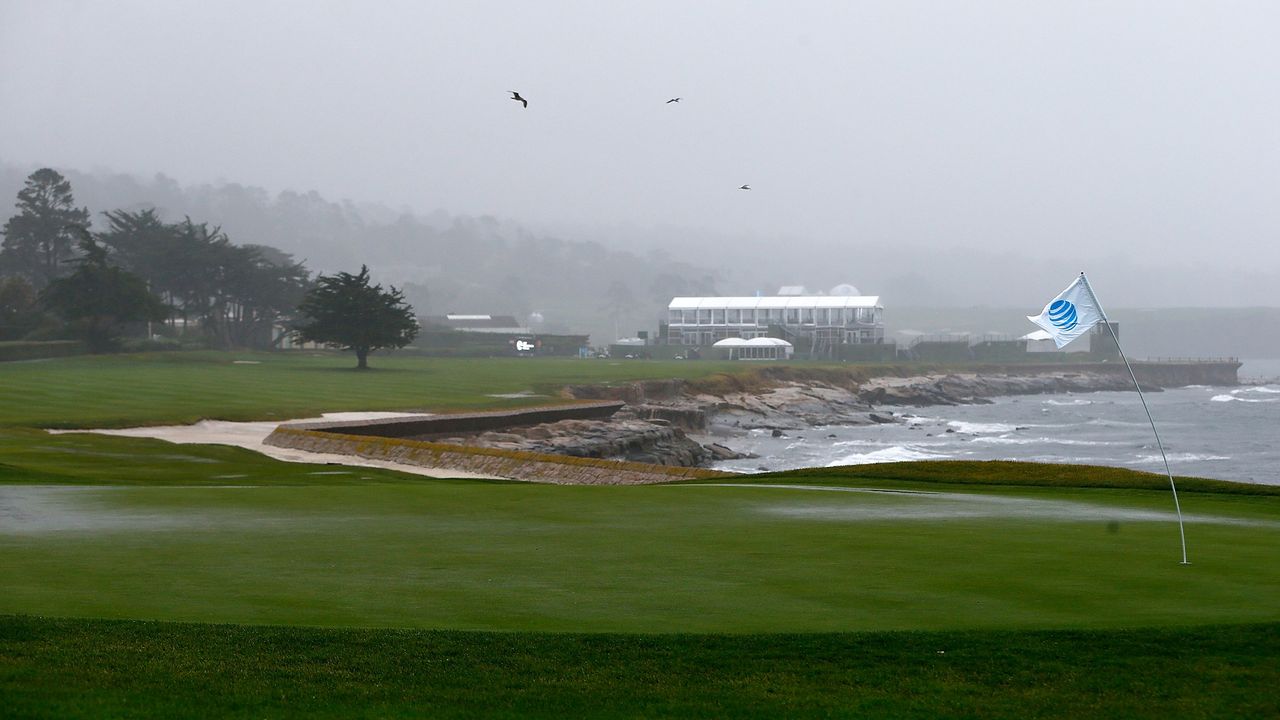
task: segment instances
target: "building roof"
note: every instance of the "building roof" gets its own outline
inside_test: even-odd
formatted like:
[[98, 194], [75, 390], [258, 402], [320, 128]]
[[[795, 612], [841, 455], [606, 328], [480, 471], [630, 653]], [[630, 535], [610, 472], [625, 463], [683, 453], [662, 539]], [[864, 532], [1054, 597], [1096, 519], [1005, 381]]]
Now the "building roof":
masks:
[[764, 347], [793, 347], [792, 343], [778, 338], [766, 337], [751, 338], [753, 339], [731, 338], [726, 338], [714, 343], [712, 347], [721, 348]]
[[515, 317], [507, 315], [455, 314], [448, 314], [440, 316], [428, 316], [421, 318], [422, 325], [429, 327], [443, 327], [458, 330], [488, 332], [498, 332], [529, 333], [529, 329], [521, 326]]
[[799, 297], [675, 297], [669, 304], [669, 309], [763, 309], [876, 308], [881, 307], [878, 296], [807, 296]]

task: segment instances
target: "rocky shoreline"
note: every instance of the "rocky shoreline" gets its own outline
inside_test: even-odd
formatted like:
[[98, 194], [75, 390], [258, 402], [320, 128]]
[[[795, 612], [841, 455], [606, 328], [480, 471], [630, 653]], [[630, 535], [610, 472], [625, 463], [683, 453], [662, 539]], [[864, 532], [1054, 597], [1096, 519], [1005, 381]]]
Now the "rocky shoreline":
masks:
[[[821, 426], [908, 422], [897, 408], [988, 403], [998, 396], [1127, 390], [1133, 386], [1127, 375], [1063, 370], [1030, 374], [934, 374], [910, 377], [877, 377], [859, 381], [840, 382], [847, 378], [817, 379], [770, 379], [764, 387], [717, 392], [679, 380], [650, 381], [608, 386], [592, 385], [566, 387], [563, 394], [570, 399], [613, 399], [626, 401], [627, 405], [608, 420], [566, 420], [442, 440], [463, 445], [690, 467], [705, 466], [717, 461], [748, 457], [716, 441], [746, 430], [766, 429], [778, 434]], [[1144, 383], [1144, 391], [1161, 389]]]

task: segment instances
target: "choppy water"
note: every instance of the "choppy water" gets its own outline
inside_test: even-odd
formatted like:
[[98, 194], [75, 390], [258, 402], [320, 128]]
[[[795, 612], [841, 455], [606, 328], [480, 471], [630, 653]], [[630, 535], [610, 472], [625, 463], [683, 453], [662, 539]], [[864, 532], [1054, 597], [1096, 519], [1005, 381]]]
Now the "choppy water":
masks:
[[[865, 426], [831, 426], [788, 432], [789, 437], [775, 438], [765, 429], [723, 441], [735, 449], [759, 454], [758, 459], [723, 462], [716, 467], [744, 472], [894, 461], [947, 459], [1014, 460], [1104, 465], [1163, 472], [1160, 456], [1137, 394], [1131, 391], [998, 398], [990, 405], [901, 409], [898, 415], [912, 415], [908, 423]], [[1228, 387], [1192, 386], [1146, 395], [1175, 474], [1280, 485], [1280, 381], [1260, 386]], [[1242, 379], [1280, 377], [1280, 361], [1247, 361], [1241, 372]]]

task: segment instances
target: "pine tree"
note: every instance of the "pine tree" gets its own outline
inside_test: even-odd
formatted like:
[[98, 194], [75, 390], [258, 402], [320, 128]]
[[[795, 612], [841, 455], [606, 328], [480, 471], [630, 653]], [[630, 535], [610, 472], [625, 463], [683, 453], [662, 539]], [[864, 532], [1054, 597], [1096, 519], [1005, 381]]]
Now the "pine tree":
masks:
[[367, 354], [378, 349], [403, 347], [411, 342], [417, 334], [418, 326], [411, 307], [405, 302], [402, 292], [394, 287], [384, 291], [380, 285], [370, 285], [368, 267], [363, 265], [359, 274], [341, 272], [332, 276], [320, 276], [299, 307], [299, 313], [305, 320], [295, 331], [301, 341], [333, 344], [356, 352], [358, 369], [367, 369]]
[[107, 251], [95, 242], [86, 230], [82, 230], [80, 246], [84, 256], [74, 262], [76, 270], [67, 276], [53, 280], [41, 294], [41, 301], [48, 308], [64, 318], [84, 339], [93, 353], [113, 350], [124, 325], [128, 323], [162, 320], [167, 314], [167, 307], [148, 290], [143, 279], [109, 263]]
[[79, 230], [89, 225], [89, 211], [85, 208], [76, 208], [70, 184], [60, 173], [48, 168], [43, 168], [31, 174], [18, 194], [17, 208], [19, 212], [7, 221], [3, 228], [4, 240], [0, 248], [0, 269], [27, 277], [38, 289], [65, 273], [66, 263], [74, 257]]

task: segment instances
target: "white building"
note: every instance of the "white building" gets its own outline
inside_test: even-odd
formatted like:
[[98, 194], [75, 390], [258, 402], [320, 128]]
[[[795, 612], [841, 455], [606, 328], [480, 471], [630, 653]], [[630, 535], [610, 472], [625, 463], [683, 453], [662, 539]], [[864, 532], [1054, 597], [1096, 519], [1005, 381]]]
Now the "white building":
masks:
[[884, 339], [883, 309], [878, 296], [844, 295], [819, 296], [737, 297], [676, 297], [668, 306], [667, 341], [671, 344], [709, 346], [725, 338], [752, 338], [769, 336], [772, 330], [787, 340], [804, 337], [817, 347], [847, 344], [882, 343]]

